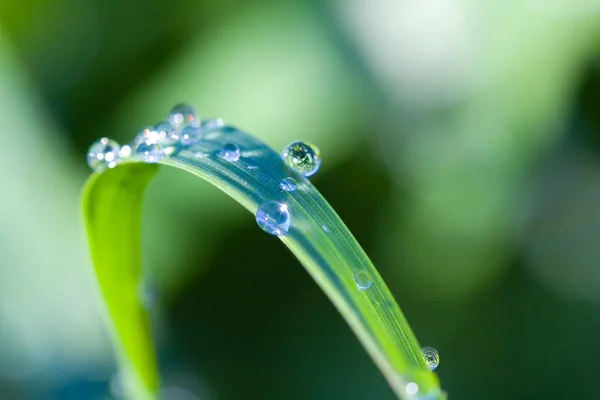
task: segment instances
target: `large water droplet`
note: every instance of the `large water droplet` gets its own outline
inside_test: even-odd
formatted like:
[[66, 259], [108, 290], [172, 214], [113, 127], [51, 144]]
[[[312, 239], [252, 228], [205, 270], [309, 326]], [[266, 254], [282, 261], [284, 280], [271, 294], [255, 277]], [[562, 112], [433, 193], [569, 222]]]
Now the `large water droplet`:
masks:
[[422, 349], [423, 353], [423, 357], [426, 363], [431, 371], [435, 370], [439, 365], [440, 359], [438, 351], [434, 348], [430, 347], [425, 347]]
[[90, 168], [96, 172], [100, 172], [107, 168], [113, 168], [119, 163], [119, 157], [118, 155], [120, 148], [119, 144], [115, 141], [105, 137], [92, 144], [88, 150], [87, 161]]
[[286, 177], [288, 178], [283, 179], [280, 184], [280, 188], [288, 192], [292, 192], [296, 190], [297, 188], [297, 183], [295, 179], [290, 177]]
[[220, 154], [221, 157], [229, 161], [238, 161], [240, 157], [240, 150], [238, 146], [234, 144], [230, 143], [226, 143], [222, 148]]
[[168, 119], [172, 126], [177, 127], [189, 125], [195, 126], [199, 126], [199, 119], [196, 114], [195, 110], [190, 106], [186, 104], [178, 104], [171, 110], [168, 116]]
[[353, 279], [359, 290], [365, 290], [370, 288], [372, 284], [372, 279], [368, 272], [364, 271], [360, 271], [356, 272]]
[[287, 204], [281, 203], [274, 201], [265, 202], [257, 211], [256, 216], [256, 221], [260, 228], [270, 234], [279, 236], [284, 235], [287, 233], [291, 224], [291, 215]]
[[140, 156], [142, 160], [148, 163], [155, 163], [165, 157], [164, 151], [161, 145], [157, 143], [143, 142], [138, 145], [136, 149], [136, 154]]
[[190, 146], [196, 143], [200, 138], [200, 130], [198, 127], [189, 125], [191, 126], [186, 126], [181, 130], [180, 135], [180, 141], [182, 145], [186, 146]]
[[298, 141], [299, 142], [294, 142], [285, 147], [281, 155], [283, 160], [287, 165], [306, 177], [312, 176], [319, 170], [321, 163], [320, 153], [317, 147], [309, 143]]

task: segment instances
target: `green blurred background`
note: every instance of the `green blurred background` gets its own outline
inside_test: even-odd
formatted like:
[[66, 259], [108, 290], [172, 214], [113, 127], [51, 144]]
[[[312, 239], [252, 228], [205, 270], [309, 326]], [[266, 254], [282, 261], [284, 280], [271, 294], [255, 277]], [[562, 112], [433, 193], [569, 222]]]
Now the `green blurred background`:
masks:
[[[600, 0], [332, 0], [326, 1], [0, 0], [0, 234], [0, 399], [115, 399], [120, 390], [110, 346], [97, 310], [79, 205], [79, 191], [89, 171], [85, 163], [86, 148], [101, 135], [129, 142], [139, 127], [162, 120], [173, 104], [184, 101], [194, 105], [203, 117], [221, 117], [278, 148], [297, 138], [314, 142], [322, 149], [323, 169], [312, 179], [352, 231], [387, 281], [422, 344], [436, 347], [442, 356], [438, 374], [451, 399], [599, 399], [597, 383], [600, 343]], [[394, 399], [391, 391], [340, 316], [284, 246], [256, 228], [253, 217], [218, 190], [179, 171], [162, 170], [150, 189], [145, 210], [144, 253], [148, 282], [142, 291], [150, 303], [165, 389], [162, 397], [169, 400]]]

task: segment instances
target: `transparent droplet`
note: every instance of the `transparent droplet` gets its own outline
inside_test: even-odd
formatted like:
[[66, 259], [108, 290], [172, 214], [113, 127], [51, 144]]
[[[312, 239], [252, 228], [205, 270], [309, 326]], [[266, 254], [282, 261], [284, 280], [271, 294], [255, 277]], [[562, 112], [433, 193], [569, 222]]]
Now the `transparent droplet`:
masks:
[[435, 370], [439, 365], [440, 359], [438, 351], [434, 348], [430, 347], [425, 347], [422, 349], [423, 353], [423, 357], [426, 363], [431, 371]]
[[90, 168], [96, 172], [100, 172], [108, 168], [113, 168], [119, 163], [119, 155], [118, 155], [120, 148], [119, 144], [114, 140], [104, 137], [92, 144], [88, 151], [87, 158], [87, 162]]
[[143, 142], [138, 145], [136, 149], [136, 155], [140, 156], [142, 160], [148, 163], [155, 163], [165, 157], [164, 151], [161, 145], [157, 143], [147, 142]]
[[221, 157], [229, 161], [238, 161], [240, 157], [240, 150], [238, 146], [234, 144], [230, 143], [226, 143], [222, 148], [220, 154]]
[[322, 227], [322, 228], [327, 234], [329, 231], [329, 229], [327, 225], [323, 224]]
[[132, 156], [132, 149], [130, 145], [123, 145], [120, 149], [118, 153], [120, 159], [126, 159]]
[[291, 224], [291, 215], [287, 204], [274, 201], [265, 202], [257, 211], [256, 216], [256, 221], [260, 228], [270, 234], [279, 236], [284, 235], [287, 233]]
[[200, 130], [198, 127], [189, 125], [184, 127], [181, 131], [179, 135], [180, 139], [180, 143], [185, 146], [190, 146], [196, 143], [200, 138]]
[[286, 177], [288, 178], [283, 179], [280, 184], [281, 189], [282, 189], [288, 192], [292, 192], [296, 190], [297, 188], [297, 183], [295, 179], [290, 177]]
[[281, 155], [285, 163], [299, 173], [306, 177], [312, 176], [319, 170], [321, 163], [320, 153], [317, 147], [309, 143], [298, 141], [299, 142], [294, 142], [285, 147]]
[[159, 143], [160, 138], [157, 132], [155, 131], [153, 126], [147, 126], [138, 131], [138, 132], [134, 139], [134, 148], [141, 143]]
[[354, 278], [353, 278], [355, 283], [360, 290], [365, 290], [370, 288], [372, 284], [372, 279], [368, 272], [364, 271], [359, 271], [355, 273]]
[[251, 170], [255, 170], [258, 169], [258, 166], [254, 165], [250, 164], [252, 165], [248, 165], [247, 168], [247, 169]]
[[163, 121], [158, 123], [154, 126], [153, 130], [158, 137], [158, 142], [164, 146], [168, 146], [179, 140], [179, 135], [175, 128], [170, 121]]
[[194, 109], [190, 106], [186, 104], [178, 104], [171, 110], [168, 116], [168, 120], [173, 127], [177, 127], [189, 125], [194, 126], [199, 126], [199, 119]]
[[218, 118], [213, 118], [215, 119], [211, 119], [203, 121], [201, 125], [201, 129], [206, 132], [222, 128], [224, 126], [224, 122], [222, 119]]
[[411, 382], [406, 385], [406, 393], [409, 395], [415, 395], [419, 392], [419, 388], [416, 382]]

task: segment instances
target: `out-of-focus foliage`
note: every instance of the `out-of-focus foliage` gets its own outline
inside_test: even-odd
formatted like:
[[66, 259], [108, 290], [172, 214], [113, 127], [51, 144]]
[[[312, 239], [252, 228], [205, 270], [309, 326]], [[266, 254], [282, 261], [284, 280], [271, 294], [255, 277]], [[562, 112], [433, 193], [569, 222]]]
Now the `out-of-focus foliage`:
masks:
[[[88, 172], [83, 161], [88, 144], [102, 135], [128, 141], [143, 124], [160, 117], [177, 101], [191, 101], [204, 116], [220, 116], [277, 147], [300, 137], [317, 143], [323, 151], [323, 170], [313, 180], [377, 264], [421, 341], [441, 351], [440, 377], [451, 398], [594, 398], [598, 368], [585, 351], [599, 346], [600, 247], [595, 242], [600, 224], [598, 211], [600, 166], [600, 5], [597, 0], [515, 0], [489, 3], [472, 0], [290, 1], [199, 1], [7, 0], [0, 2], [0, 133], [5, 150], [0, 158], [0, 391], [4, 399], [107, 398], [114, 367], [93, 302], [82, 224], [77, 219], [78, 190]], [[392, 399], [392, 394], [341, 319], [284, 248], [258, 233], [251, 218], [217, 191], [182, 174], [161, 172], [150, 190], [144, 212], [145, 265], [159, 295], [153, 321], [166, 388], [173, 393], [190, 392], [203, 399]]]

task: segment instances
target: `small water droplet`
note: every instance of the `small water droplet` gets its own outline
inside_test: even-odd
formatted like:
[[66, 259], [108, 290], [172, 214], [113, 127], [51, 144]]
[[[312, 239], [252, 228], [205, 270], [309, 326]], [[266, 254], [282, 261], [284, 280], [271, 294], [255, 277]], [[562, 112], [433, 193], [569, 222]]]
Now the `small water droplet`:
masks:
[[190, 106], [186, 104], [178, 104], [171, 110], [168, 116], [168, 120], [173, 127], [177, 127], [189, 125], [198, 126], [199, 124], [199, 119], [194, 109]]
[[158, 143], [160, 139], [158, 132], [156, 132], [152, 126], [146, 126], [139, 131], [134, 139], [134, 148], [141, 143]]
[[240, 157], [240, 150], [238, 146], [234, 144], [230, 143], [226, 143], [222, 148], [220, 154], [221, 157], [229, 161], [238, 161]]
[[274, 201], [265, 202], [257, 211], [256, 216], [256, 221], [260, 228], [270, 234], [280, 236], [287, 233], [291, 224], [291, 215], [287, 204]]
[[312, 176], [319, 170], [321, 163], [320, 153], [317, 147], [311, 144], [304, 142], [298, 141], [292, 143], [285, 147], [281, 155], [285, 163], [294, 170], [306, 177]]
[[158, 143], [164, 146], [172, 146], [175, 142], [179, 140], [179, 135], [175, 128], [170, 121], [161, 121], [154, 126], [153, 130], [158, 137]]
[[372, 284], [372, 279], [368, 272], [364, 271], [360, 271], [356, 272], [353, 279], [359, 290], [366, 290], [370, 288]]
[[189, 125], [191, 126], [185, 126], [181, 131], [179, 135], [181, 144], [185, 146], [190, 146], [196, 143], [200, 138], [200, 130], [198, 127]]
[[323, 224], [322, 227], [322, 228], [327, 234], [329, 231], [329, 229], [327, 225]]
[[120, 159], [126, 159], [132, 156], [132, 149], [130, 145], [123, 145], [120, 149], [118, 153]]
[[92, 144], [88, 150], [87, 161], [89, 167], [96, 172], [100, 172], [107, 168], [114, 168], [119, 162], [119, 155], [118, 155], [120, 148], [119, 144], [114, 140], [104, 137]]
[[415, 395], [419, 392], [419, 388], [416, 382], [411, 382], [406, 385], [406, 393], [409, 395]]
[[165, 157], [164, 151], [161, 145], [157, 143], [148, 142], [144, 142], [139, 144], [136, 148], [136, 154], [140, 156], [142, 160], [148, 163], [155, 163]]
[[249, 165], [248, 164], [247, 169], [252, 170], [254, 170], [258, 169], [258, 166], [254, 165]]
[[295, 191], [297, 188], [297, 183], [295, 179], [290, 177], [287, 177], [282, 180], [280, 184], [280, 188], [284, 190], [284, 191], [291, 192]]
[[224, 122], [222, 119], [218, 118], [213, 118], [215, 119], [210, 119], [202, 122], [201, 127], [202, 130], [206, 132], [222, 128], [224, 126]]
[[440, 359], [438, 351], [434, 348], [430, 347], [425, 347], [422, 349], [423, 353], [423, 357], [426, 363], [431, 371], [435, 370], [439, 365]]

